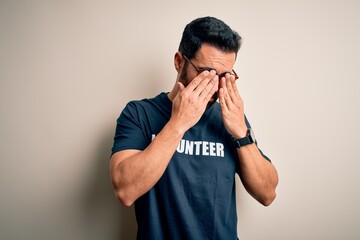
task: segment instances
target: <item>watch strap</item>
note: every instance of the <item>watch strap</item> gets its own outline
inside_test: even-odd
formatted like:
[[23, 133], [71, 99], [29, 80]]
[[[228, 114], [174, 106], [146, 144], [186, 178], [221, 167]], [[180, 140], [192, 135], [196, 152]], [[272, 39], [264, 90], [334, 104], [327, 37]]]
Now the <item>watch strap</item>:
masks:
[[247, 133], [245, 137], [237, 139], [235, 139], [234, 137], [233, 142], [236, 148], [241, 148], [239, 147], [245, 146], [249, 144], [251, 144], [255, 142], [255, 137], [253, 132], [251, 128], [247, 130]]

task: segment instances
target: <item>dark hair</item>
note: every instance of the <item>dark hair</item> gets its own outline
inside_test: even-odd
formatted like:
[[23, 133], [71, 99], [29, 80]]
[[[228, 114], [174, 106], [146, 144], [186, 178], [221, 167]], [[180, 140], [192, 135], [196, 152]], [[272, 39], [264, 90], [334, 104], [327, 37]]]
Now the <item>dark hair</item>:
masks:
[[219, 49], [225, 52], [232, 52], [237, 53], [240, 48], [241, 44], [241, 38], [239, 34], [231, 29], [229, 26], [222, 21], [216, 18], [212, 17], [202, 17], [194, 20], [187, 25], [184, 30], [180, 44], [178, 50], [189, 58], [194, 58], [196, 53], [200, 48], [202, 44], [206, 43]]

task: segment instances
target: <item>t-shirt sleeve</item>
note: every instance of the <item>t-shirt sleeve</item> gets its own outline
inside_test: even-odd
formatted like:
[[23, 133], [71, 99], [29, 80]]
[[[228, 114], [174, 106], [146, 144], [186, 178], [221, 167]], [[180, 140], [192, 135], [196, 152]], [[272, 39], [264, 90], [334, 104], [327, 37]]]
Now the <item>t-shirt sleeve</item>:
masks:
[[[255, 140], [255, 143], [263, 157], [270, 162], [272, 161], [260, 150], [262, 149], [259, 149], [257, 140]], [[245, 117], [245, 121], [248, 128], [251, 128], [251, 126], [246, 116]]]
[[117, 122], [112, 150], [112, 154], [122, 150], [131, 149], [144, 150], [149, 143], [144, 134], [143, 130], [141, 126], [140, 117], [141, 119], [140, 112], [142, 110], [137, 107], [136, 103], [130, 101], [126, 106], [122, 112], [117, 120]]

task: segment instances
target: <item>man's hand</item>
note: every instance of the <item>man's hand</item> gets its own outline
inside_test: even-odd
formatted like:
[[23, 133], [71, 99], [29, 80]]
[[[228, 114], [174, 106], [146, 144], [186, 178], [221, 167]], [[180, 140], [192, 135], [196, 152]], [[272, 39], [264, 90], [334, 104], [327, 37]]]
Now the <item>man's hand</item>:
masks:
[[170, 121], [173, 121], [177, 129], [183, 132], [187, 131], [199, 121], [206, 108], [206, 107], [214, 93], [218, 90], [218, 77], [213, 69], [212, 71], [205, 71], [200, 74], [191, 81], [186, 88], [181, 82], [178, 82], [178, 87], [179, 89], [173, 101], [172, 113]]
[[[254, 143], [237, 149], [237, 151], [239, 162], [239, 176], [245, 188], [257, 201], [266, 206], [270, 205], [276, 196], [275, 190], [278, 183], [278, 176], [275, 167], [263, 157], [261, 153]], [[230, 74], [226, 74], [220, 81], [219, 99], [221, 107], [222, 115], [224, 124], [228, 132], [235, 138], [242, 138], [246, 136], [247, 127], [245, 121], [243, 102], [237, 88], [234, 76], [230, 76]]]
[[230, 74], [226, 74], [220, 81], [219, 100], [221, 107], [222, 114], [223, 120], [225, 127], [230, 134], [235, 138], [241, 138], [246, 136], [247, 127], [245, 122], [243, 101], [238, 91], [235, 80], [234, 76]]

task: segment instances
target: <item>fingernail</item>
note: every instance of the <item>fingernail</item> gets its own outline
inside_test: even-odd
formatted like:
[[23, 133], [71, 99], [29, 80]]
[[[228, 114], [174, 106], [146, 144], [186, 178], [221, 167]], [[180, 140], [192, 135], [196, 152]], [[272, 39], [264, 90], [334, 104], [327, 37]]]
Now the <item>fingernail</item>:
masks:
[[205, 76], [208, 76], [210, 72], [206, 70], [201, 73]]

